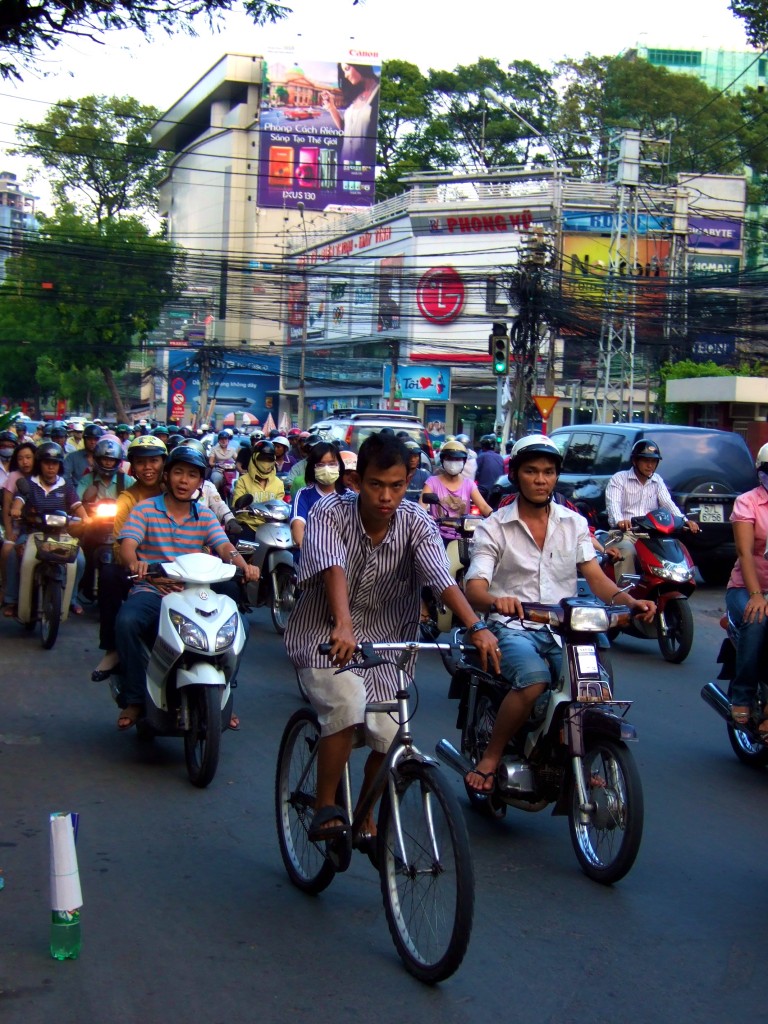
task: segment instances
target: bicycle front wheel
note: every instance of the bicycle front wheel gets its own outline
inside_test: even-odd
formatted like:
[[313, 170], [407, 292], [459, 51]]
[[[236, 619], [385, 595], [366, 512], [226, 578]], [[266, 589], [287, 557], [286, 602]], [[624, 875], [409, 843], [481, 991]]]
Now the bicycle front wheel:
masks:
[[471, 933], [474, 905], [474, 878], [466, 827], [455, 796], [434, 766], [415, 761], [399, 767], [394, 803], [388, 786], [383, 795], [378, 824], [378, 850], [381, 887], [389, 930], [399, 954], [409, 972], [422, 981], [432, 984], [444, 980], [456, 971], [464, 958]]
[[316, 713], [308, 708], [300, 708], [289, 720], [283, 733], [278, 755], [275, 791], [277, 830], [281, 855], [291, 882], [305, 892], [316, 894], [325, 889], [333, 879], [335, 872], [333, 865], [326, 859], [321, 845], [309, 842], [308, 833], [314, 812], [316, 789], [316, 769], [317, 749], [320, 733]]

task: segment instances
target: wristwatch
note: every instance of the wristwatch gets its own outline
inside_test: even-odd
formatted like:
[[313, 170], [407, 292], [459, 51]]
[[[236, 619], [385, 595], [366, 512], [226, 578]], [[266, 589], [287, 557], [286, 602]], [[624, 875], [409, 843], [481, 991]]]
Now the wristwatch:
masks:
[[478, 631], [488, 628], [487, 623], [483, 620], [479, 620], [465, 630], [468, 637]]

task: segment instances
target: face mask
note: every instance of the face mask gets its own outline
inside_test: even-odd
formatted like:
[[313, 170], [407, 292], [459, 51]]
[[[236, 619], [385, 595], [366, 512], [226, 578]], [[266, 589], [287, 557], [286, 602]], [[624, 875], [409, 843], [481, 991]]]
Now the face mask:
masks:
[[269, 476], [275, 469], [275, 464], [273, 460], [255, 459], [254, 463], [257, 473], [260, 477], [265, 478]]
[[464, 462], [459, 460], [445, 460], [442, 464], [443, 469], [449, 476], [456, 476], [460, 474], [464, 468]]
[[321, 484], [326, 485], [335, 483], [339, 477], [339, 471], [338, 466], [328, 465], [318, 465], [315, 469], [315, 481]]
[[0, 458], [7, 460], [11, 458], [15, 449], [13, 448], [7, 448], [5, 449], [0, 449]]

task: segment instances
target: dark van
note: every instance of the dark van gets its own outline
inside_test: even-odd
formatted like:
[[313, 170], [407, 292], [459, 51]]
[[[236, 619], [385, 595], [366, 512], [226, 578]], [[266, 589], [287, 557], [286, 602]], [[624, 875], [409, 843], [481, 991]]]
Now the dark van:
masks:
[[757, 485], [754, 462], [742, 437], [733, 433], [705, 428], [652, 424], [591, 424], [564, 427], [552, 432], [552, 439], [564, 454], [559, 489], [573, 500], [584, 503], [596, 511], [599, 524], [608, 527], [604, 491], [614, 472], [630, 468], [630, 453], [635, 441], [649, 437], [658, 443], [662, 457], [659, 472], [677, 505], [688, 515], [696, 514], [702, 528], [698, 535], [686, 535], [685, 542], [704, 579], [713, 585], [726, 582], [736, 556], [730, 519], [734, 498]]

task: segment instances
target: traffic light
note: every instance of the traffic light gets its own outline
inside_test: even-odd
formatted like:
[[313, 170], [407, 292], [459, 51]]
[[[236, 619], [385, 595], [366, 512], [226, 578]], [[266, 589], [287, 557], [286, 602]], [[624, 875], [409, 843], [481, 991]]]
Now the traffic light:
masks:
[[509, 369], [509, 348], [510, 342], [505, 323], [494, 323], [489, 338], [489, 352], [491, 356], [493, 374], [500, 376], [506, 376]]

